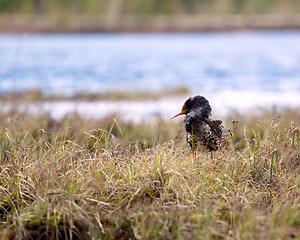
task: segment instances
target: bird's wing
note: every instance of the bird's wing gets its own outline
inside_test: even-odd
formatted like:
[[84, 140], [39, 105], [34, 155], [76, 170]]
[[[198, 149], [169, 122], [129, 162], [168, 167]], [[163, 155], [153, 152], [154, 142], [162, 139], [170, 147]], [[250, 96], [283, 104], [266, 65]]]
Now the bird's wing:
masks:
[[211, 120], [207, 118], [202, 118], [203, 121], [210, 126], [211, 130], [218, 138], [222, 138], [223, 130], [222, 121], [220, 120]]

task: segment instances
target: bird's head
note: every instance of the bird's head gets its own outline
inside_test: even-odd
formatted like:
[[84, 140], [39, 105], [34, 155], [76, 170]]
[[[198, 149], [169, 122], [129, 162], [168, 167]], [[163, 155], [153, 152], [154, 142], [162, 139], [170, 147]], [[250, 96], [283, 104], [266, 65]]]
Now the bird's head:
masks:
[[186, 115], [192, 112], [195, 112], [195, 115], [199, 115], [199, 116], [208, 118], [211, 113], [211, 108], [208, 101], [203, 97], [199, 95], [198, 95], [194, 97], [191, 97], [185, 101], [185, 102], [182, 108], [181, 109], [180, 113], [177, 114], [170, 119], [172, 119], [178, 116], [182, 115]]

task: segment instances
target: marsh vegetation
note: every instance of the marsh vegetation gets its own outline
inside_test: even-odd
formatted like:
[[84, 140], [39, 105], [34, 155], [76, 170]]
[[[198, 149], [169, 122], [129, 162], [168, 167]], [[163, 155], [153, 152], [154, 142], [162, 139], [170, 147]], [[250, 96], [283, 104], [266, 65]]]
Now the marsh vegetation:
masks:
[[[232, 115], [226, 119], [227, 125], [232, 128], [233, 136], [215, 155], [213, 173], [210, 167], [210, 160], [207, 153], [201, 152], [198, 159], [194, 163], [193, 155], [186, 143], [181, 123], [158, 121], [152, 124], [134, 124], [121, 122], [111, 116], [105, 119], [88, 119], [75, 115], [56, 121], [46, 116], [33, 116], [13, 112], [0, 114], [1, 123], [0, 132], [0, 239], [9, 239], [275, 239], [300, 239], [300, 187], [300, 133], [299, 129], [300, 115], [298, 111], [286, 110], [276, 114], [269, 112], [259, 116]], [[239, 123], [232, 125], [231, 119], [237, 119]]]

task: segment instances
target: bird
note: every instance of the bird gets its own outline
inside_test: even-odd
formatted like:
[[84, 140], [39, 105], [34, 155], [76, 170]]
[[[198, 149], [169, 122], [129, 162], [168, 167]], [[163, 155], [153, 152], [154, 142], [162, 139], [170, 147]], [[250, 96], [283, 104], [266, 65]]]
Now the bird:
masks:
[[183, 125], [187, 134], [186, 135], [186, 139], [194, 153], [194, 160], [196, 160], [196, 153], [197, 147], [199, 143], [211, 153], [211, 157], [212, 171], [213, 169], [213, 156], [212, 152], [216, 151], [220, 148], [222, 143], [230, 136], [232, 135], [230, 131], [226, 132], [222, 124], [222, 120], [211, 120], [211, 113], [212, 109], [210, 105], [208, 100], [204, 97], [197, 94], [196, 96], [188, 98], [185, 102], [180, 112], [171, 118], [172, 119], [181, 115], [185, 115], [183, 122]]

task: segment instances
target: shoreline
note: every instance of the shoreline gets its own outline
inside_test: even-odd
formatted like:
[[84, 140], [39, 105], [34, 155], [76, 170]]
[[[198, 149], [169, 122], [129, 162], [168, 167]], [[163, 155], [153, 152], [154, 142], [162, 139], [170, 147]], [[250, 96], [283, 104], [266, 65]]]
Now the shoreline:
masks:
[[136, 33], [156, 32], [160, 33], [167, 32], [212, 32], [235, 31], [270, 30], [300, 30], [300, 14], [258, 14], [244, 15], [238, 14], [208, 15], [186, 15], [188, 14], [174, 15], [140, 16], [130, 15], [123, 15], [113, 20], [106, 15], [102, 15], [95, 17], [80, 15], [57, 17], [53, 16], [41, 15], [32, 16], [26, 15], [2, 15], [0, 17], [0, 33], [114, 33], [119, 32], [127, 33], [131, 32]]
[[[147, 122], [156, 122], [156, 120], [162, 120], [167, 121], [172, 116], [178, 112], [187, 98], [197, 94], [195, 93], [188, 94], [168, 96], [156, 99], [138, 99], [134, 100], [124, 99], [104, 99], [100, 100], [74, 99], [38, 101], [38, 100], [30, 102], [18, 101], [0, 100], [0, 108], [5, 112], [16, 110], [21, 113], [37, 115], [49, 114], [52, 118], [57, 120], [62, 119], [67, 116], [76, 114], [90, 118], [100, 119], [111, 116], [115, 116], [123, 121], [136, 123]], [[259, 115], [265, 112], [277, 112], [286, 109], [298, 109], [300, 106], [300, 96], [298, 92], [257, 92], [243, 91], [239, 92], [229, 91], [214, 93], [208, 92], [200, 94], [207, 98], [212, 106], [214, 118], [230, 116], [237, 114], [242, 114]]]

